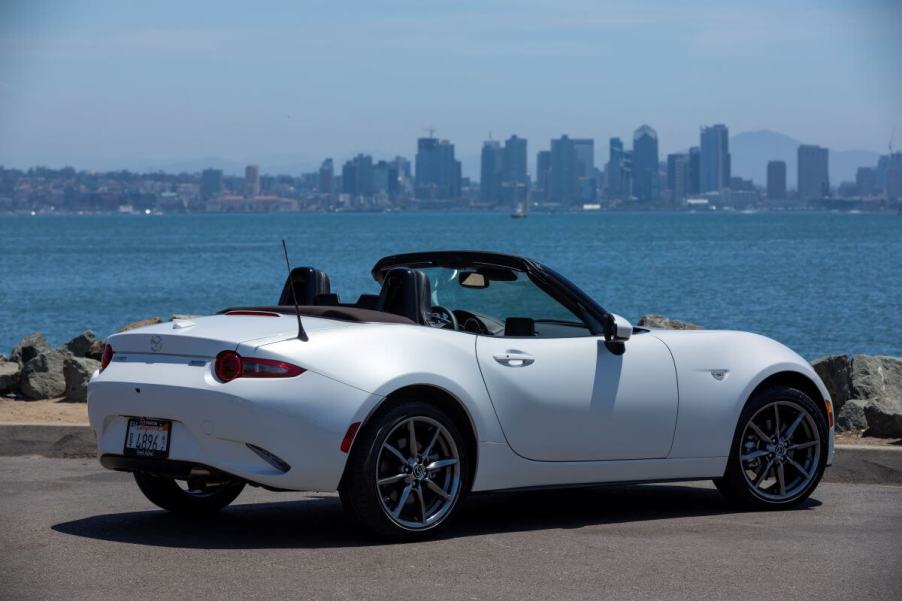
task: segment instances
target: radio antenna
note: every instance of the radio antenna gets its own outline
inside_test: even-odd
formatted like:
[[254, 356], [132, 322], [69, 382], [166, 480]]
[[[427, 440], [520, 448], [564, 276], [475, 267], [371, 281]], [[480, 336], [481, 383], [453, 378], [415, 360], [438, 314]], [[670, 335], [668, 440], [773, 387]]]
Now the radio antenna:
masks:
[[297, 338], [303, 341], [308, 341], [308, 337], [303, 327], [302, 322], [300, 307], [297, 300], [295, 288], [286, 243], [284, 239], [282, 239], [282, 243], [285, 260], [288, 271], [288, 282], [291, 292], [296, 314], [298, 326], [298, 334]]

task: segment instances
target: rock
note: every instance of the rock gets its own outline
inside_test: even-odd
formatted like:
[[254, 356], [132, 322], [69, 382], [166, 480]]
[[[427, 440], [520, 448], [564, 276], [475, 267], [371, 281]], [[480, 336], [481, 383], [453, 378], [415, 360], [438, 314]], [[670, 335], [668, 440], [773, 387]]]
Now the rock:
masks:
[[87, 330], [65, 343], [64, 348], [70, 352], [74, 357], [85, 357], [87, 353], [91, 348], [94, 342], [96, 342], [96, 337], [92, 330]]
[[902, 399], [902, 358], [883, 356], [855, 355], [852, 361], [851, 386], [851, 398], [864, 399], [884, 399], [897, 400]]
[[881, 399], [866, 403], [864, 408], [868, 429], [863, 433], [867, 436], [895, 438], [902, 437], [902, 399]]
[[65, 392], [64, 402], [77, 402], [82, 403], [87, 401], [87, 385], [94, 372], [100, 367], [100, 362], [89, 358], [70, 356], [65, 359], [64, 364]]
[[673, 320], [661, 315], [653, 314], [648, 314], [641, 317], [637, 325], [641, 327], [645, 327], [665, 329], [686, 330], [700, 330], [705, 329], [701, 326], [688, 322]]
[[43, 334], [39, 333], [31, 333], [22, 338], [18, 344], [13, 349], [11, 355], [11, 360], [23, 365], [40, 354], [51, 350], [50, 346]]
[[87, 352], [85, 353], [85, 357], [98, 361], [100, 361], [102, 357], [103, 351], [105, 344], [105, 339], [101, 339], [97, 340], [94, 340], [91, 345]]
[[868, 424], [865, 413], [865, 407], [869, 401], [854, 399], [848, 400], [843, 404], [842, 409], [837, 412], [835, 425], [838, 432], [849, 431], [858, 431], [868, 429]]
[[68, 354], [60, 351], [49, 350], [33, 358], [25, 364], [22, 371], [20, 388], [21, 392], [26, 400], [38, 400], [62, 396], [65, 392], [66, 386], [65, 378], [63, 373], [64, 361]]
[[812, 366], [820, 377], [827, 389], [834, 406], [834, 410], [838, 415], [846, 402], [850, 399], [851, 383], [851, 361], [847, 354], [821, 357], [812, 361]]
[[0, 394], [14, 391], [18, 389], [21, 375], [21, 366], [16, 362], [8, 362], [4, 360], [0, 364]]
[[147, 319], [130, 323], [120, 328], [117, 332], [124, 332], [135, 329], [157, 324], [161, 323], [162, 321], [160, 318], [155, 316]]

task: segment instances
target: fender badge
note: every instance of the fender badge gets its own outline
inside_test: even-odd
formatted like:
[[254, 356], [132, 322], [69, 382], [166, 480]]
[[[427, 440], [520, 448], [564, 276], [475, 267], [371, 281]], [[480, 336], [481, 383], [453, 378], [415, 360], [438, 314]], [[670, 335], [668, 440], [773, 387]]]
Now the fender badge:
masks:
[[718, 381], [723, 381], [729, 373], [729, 370], [723, 369], [714, 369], [709, 371], [713, 378]]
[[150, 349], [154, 352], [159, 352], [162, 348], [162, 339], [160, 335], [155, 335], [150, 338]]

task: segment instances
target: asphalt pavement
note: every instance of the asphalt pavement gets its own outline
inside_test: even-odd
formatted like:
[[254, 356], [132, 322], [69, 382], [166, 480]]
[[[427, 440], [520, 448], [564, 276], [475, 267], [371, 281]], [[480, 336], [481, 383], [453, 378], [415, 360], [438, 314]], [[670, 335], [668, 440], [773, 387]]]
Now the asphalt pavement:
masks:
[[660, 599], [664, 600], [899, 599], [902, 592], [902, 486], [822, 483], [802, 509], [749, 514], [732, 510], [708, 483], [629, 486], [487, 495], [470, 498], [451, 532], [437, 541], [402, 545], [376, 544], [345, 521], [335, 494], [274, 493], [249, 488], [223, 513], [203, 520], [180, 518], [155, 509], [138, 491], [130, 475], [105, 471], [92, 459], [51, 459], [30, 456], [0, 458], [0, 600], [26, 599], [336, 599]]

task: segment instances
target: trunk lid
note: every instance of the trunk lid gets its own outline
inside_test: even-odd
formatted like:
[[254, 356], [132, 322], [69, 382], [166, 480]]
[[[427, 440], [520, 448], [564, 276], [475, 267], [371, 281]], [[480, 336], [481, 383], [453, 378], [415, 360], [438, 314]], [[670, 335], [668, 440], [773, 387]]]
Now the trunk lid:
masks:
[[[234, 350], [243, 343], [253, 346], [295, 338], [298, 333], [297, 318], [293, 315], [214, 315], [162, 323], [113, 335], [107, 340], [116, 353], [133, 353], [189, 356], [209, 358], [214, 357], [223, 350]], [[345, 324], [339, 321], [304, 317], [303, 321], [308, 337]]]

